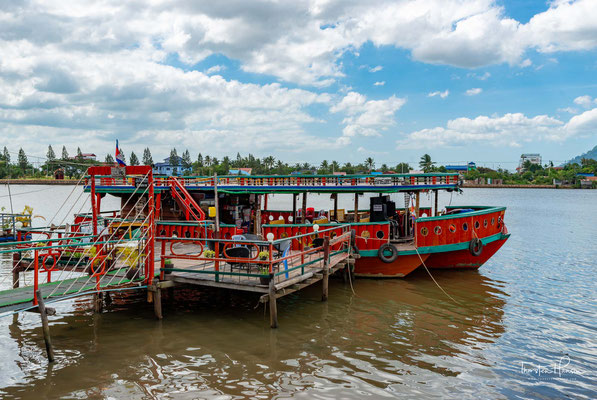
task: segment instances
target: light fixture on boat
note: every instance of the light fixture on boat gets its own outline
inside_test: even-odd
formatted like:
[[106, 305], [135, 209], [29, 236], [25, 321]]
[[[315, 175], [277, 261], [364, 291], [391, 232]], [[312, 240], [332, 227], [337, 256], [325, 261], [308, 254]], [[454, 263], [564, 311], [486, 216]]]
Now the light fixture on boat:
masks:
[[24, 228], [23, 227], [23, 223], [20, 221], [19, 221], [15, 223], [15, 228], [18, 229]]
[[280, 215], [278, 219], [283, 221], [284, 219], [284, 217]]
[[318, 224], [314, 224], [313, 227], [314, 232], [318, 232], [320, 227]]
[[269, 215], [269, 220], [272, 221], [273, 221], [274, 218], [273, 215]]
[[289, 215], [288, 220], [290, 223], [293, 222], [293, 218], [294, 217], [290, 216]]
[[271, 242], [273, 242], [274, 238], [274, 234], [271, 232], [269, 232], [266, 236], [267, 240]]

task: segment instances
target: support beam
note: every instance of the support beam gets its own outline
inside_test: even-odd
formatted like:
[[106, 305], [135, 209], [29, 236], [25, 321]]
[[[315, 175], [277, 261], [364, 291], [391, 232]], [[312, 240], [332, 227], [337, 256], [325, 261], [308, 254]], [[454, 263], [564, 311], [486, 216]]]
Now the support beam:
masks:
[[[254, 227], [254, 234], [257, 235], [261, 235], [261, 221], [262, 217], [261, 208], [261, 195], [257, 194], [256, 197], [256, 205]], [[266, 198], [267, 200], [267, 194], [266, 196], [265, 194]]]
[[276, 298], [276, 294], [274, 278], [273, 274], [270, 275], [269, 290], [269, 297], [268, 302], [269, 300], [270, 316], [270, 327], [274, 329], [278, 327], [277, 309]]
[[43, 298], [39, 289], [36, 293], [38, 301], [38, 307], [42, 323], [43, 334], [46, 347], [47, 357], [49, 362], [54, 362], [54, 354], [50, 336], [49, 325], [45, 306]]
[[296, 194], [292, 194], [292, 223], [297, 223], [296, 218], [296, 203], [298, 195], [298, 194], [294, 193]]
[[437, 216], [439, 215], [438, 210], [438, 196], [439, 192], [436, 188], [436, 190], [434, 190], [434, 194], [435, 210], [434, 215]]
[[157, 319], [161, 320], [163, 318], [162, 309], [161, 294], [161, 290], [158, 286], [155, 291], [154, 298], [154, 311]]
[[334, 211], [333, 216], [333, 220], [338, 221], [338, 214], [337, 216], [338, 210], [338, 193], [334, 193], [333, 196], [333, 209]]
[[302, 200], [301, 223], [304, 224], [306, 223], [306, 217], [307, 199], [307, 192], [304, 192], [302, 198]]
[[103, 308], [103, 294], [102, 292], [99, 292], [95, 293], [93, 298], [94, 306], [94, 311], [97, 313], [101, 313]]
[[215, 219], [215, 231], [217, 235], [217, 238], [219, 238], [220, 225], [219, 220], [219, 200], [217, 186], [217, 173], [215, 173], [214, 176], [214, 198], [215, 214], [216, 212]]
[[358, 193], [355, 193], [354, 206], [354, 222], [359, 222], [358, 205]]
[[417, 191], [416, 194], [415, 214], [415, 219], [419, 218], [420, 214], [419, 212], [420, 200], [420, 192]]
[[322, 290], [322, 301], [327, 301], [328, 297], [329, 278], [330, 268], [329, 269], [330, 240], [327, 236], [324, 238], [323, 251], [323, 267]]
[[21, 253], [16, 251], [13, 255], [12, 281], [13, 289], [18, 288], [19, 286], [19, 277], [20, 269]]

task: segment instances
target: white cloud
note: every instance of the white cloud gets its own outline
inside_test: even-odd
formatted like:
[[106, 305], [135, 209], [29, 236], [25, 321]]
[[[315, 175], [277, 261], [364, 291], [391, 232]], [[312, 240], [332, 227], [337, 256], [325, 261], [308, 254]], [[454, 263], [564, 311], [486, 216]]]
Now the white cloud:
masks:
[[532, 65], [532, 61], [531, 60], [527, 58], [520, 63], [520, 67], [524, 68], [529, 67]]
[[374, 86], [384, 86], [386, 82], [384, 81], [378, 81], [374, 83]]
[[564, 108], [560, 108], [556, 111], [561, 112], [566, 112], [572, 114], [577, 114], [578, 112], [578, 110], [574, 108], [570, 107], [566, 107]]
[[426, 96], [431, 97], [440, 96], [442, 99], [448, 97], [449, 93], [449, 90], [446, 89], [446, 90], [442, 92], [438, 91], [431, 92]]
[[208, 76], [209, 75], [220, 72], [226, 70], [226, 66], [222, 65], [214, 65], [206, 70], [205, 72]]
[[472, 96], [480, 94], [482, 91], [482, 89], [480, 88], [472, 88], [468, 90], [464, 93], [468, 96]]
[[499, 116], [479, 116], [473, 119], [469, 118], [460, 118], [449, 120], [445, 126], [424, 129], [412, 132], [396, 142], [398, 148], [420, 148], [471, 145], [469, 144], [520, 147], [523, 142], [554, 141], [559, 142], [576, 135], [594, 135], [597, 128], [597, 107], [578, 115], [574, 116], [567, 122], [545, 115], [540, 115], [533, 117], [528, 117], [521, 113], [510, 113]]
[[350, 143], [350, 138], [357, 136], [381, 136], [381, 132], [386, 130], [395, 124], [394, 113], [405, 104], [406, 100], [393, 96], [384, 100], [369, 100], [363, 95], [356, 92], [349, 92], [341, 101], [330, 108], [330, 112], [335, 113], [341, 112], [347, 114], [342, 123], [346, 125], [343, 130], [342, 141], [345, 144]]
[[377, 65], [379, 66], [374, 67], [369, 69], [369, 72], [374, 73], [382, 70], [383, 68], [384, 67]]
[[594, 101], [589, 95], [583, 95], [585, 96], [580, 96], [574, 99], [574, 103], [581, 106], [585, 108], [590, 108], [593, 103], [597, 104], [597, 97]]

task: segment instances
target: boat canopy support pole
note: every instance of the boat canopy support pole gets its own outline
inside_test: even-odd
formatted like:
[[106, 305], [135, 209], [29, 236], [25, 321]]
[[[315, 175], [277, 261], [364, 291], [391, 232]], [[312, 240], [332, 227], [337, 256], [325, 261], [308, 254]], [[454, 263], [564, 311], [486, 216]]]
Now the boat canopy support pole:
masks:
[[359, 222], [358, 205], [358, 193], [355, 193], [354, 206], [354, 222]]
[[296, 206], [297, 196], [299, 196], [295, 193], [296, 194], [292, 194], [292, 222], [297, 223], [296, 218]]
[[437, 216], [439, 215], [438, 208], [438, 198], [439, 192], [436, 188], [436, 190], [434, 190], [435, 194], [434, 198], [435, 202], [435, 214], [433, 215]]
[[333, 214], [333, 218], [336, 222], [338, 219], [338, 214], [337, 216], [338, 210], [338, 193], [334, 193], [333, 196], [334, 205], [333, 208], [334, 212]]
[[217, 186], [217, 173], [214, 173], [214, 195], [215, 217], [215, 229], [216, 235], [219, 235], [220, 228], [219, 217], [219, 200]]
[[302, 198], [302, 204], [301, 219], [301, 223], [304, 224], [306, 223], [306, 217], [307, 199], [307, 192], [304, 192]]

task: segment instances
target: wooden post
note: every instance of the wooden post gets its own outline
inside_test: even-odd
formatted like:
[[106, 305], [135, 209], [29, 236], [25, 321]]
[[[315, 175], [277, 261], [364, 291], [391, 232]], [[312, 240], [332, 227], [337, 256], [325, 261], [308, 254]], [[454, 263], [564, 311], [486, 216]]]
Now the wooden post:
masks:
[[326, 236], [324, 239], [323, 250], [323, 267], [322, 290], [322, 301], [327, 301], [328, 297], [329, 272], [329, 260], [330, 248], [329, 237]]
[[269, 295], [270, 319], [270, 327], [274, 329], [278, 327], [277, 310], [276, 297], [275, 282], [274, 277], [270, 274], [269, 291]]
[[[219, 202], [217, 186], [217, 173], [214, 173], [214, 203], [216, 215], [215, 216], [215, 233], [219, 233], [220, 228], [219, 219]], [[216, 256], [219, 257], [219, 255]]]
[[408, 237], [410, 232], [409, 230], [410, 218], [409, 214], [410, 206], [410, 194], [405, 194], [405, 196], [408, 196], [408, 200], [405, 201], [405, 205], [404, 224], [404, 237]]
[[296, 221], [296, 202], [298, 194], [294, 193], [293, 195], [292, 193], [293, 202], [292, 200], [293, 205], [292, 210], [292, 222], [296, 224], [299, 221]]
[[302, 208], [301, 223], [304, 224], [306, 223], [306, 217], [307, 199], [307, 192], [305, 192], [303, 193], [302, 202]]
[[156, 288], [154, 296], [154, 311], [157, 319], [161, 320], [163, 318], [162, 309], [161, 294], [161, 290], [159, 286], [156, 286]]
[[42, 323], [43, 334], [46, 347], [47, 356], [49, 362], [54, 362], [54, 354], [50, 336], [49, 325], [45, 306], [43, 298], [39, 289], [38, 291], [37, 289], [36, 294], [38, 301], [38, 307]]
[[100, 292], [98, 292], [94, 294], [94, 309], [96, 313], [101, 313], [103, 308], [103, 294]]
[[438, 193], [439, 193], [437, 189], [433, 191], [435, 192], [434, 193], [435, 211], [434, 215], [437, 216], [439, 215], [438, 210]]
[[358, 207], [358, 193], [355, 192], [354, 209], [354, 222], [359, 222]]
[[19, 286], [19, 277], [21, 256], [20, 252], [15, 252], [13, 255], [13, 261], [12, 276], [13, 288], [18, 288]]

